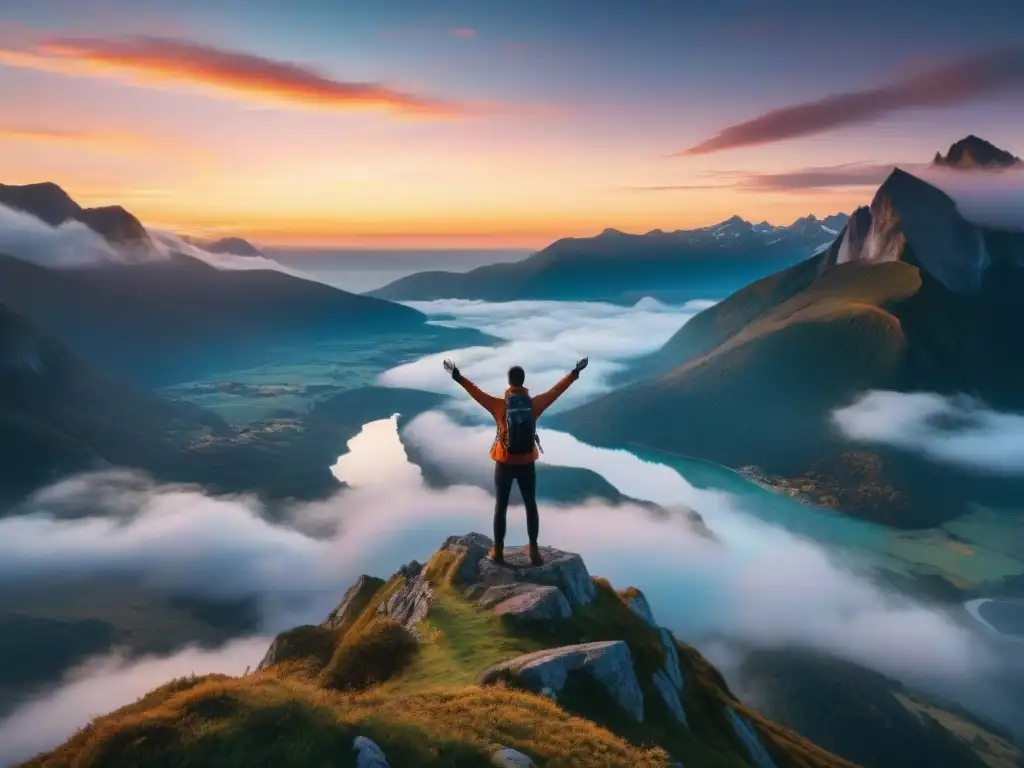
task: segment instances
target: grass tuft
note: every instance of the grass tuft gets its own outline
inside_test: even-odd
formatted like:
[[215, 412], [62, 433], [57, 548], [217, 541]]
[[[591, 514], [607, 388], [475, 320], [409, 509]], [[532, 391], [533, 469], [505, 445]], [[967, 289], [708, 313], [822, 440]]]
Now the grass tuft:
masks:
[[358, 634], [345, 637], [335, 650], [333, 655], [320, 677], [320, 683], [326, 687], [342, 691], [363, 690], [373, 685], [385, 682], [403, 670], [417, 653], [419, 646], [415, 637], [402, 625], [394, 621], [381, 619], [370, 624]]

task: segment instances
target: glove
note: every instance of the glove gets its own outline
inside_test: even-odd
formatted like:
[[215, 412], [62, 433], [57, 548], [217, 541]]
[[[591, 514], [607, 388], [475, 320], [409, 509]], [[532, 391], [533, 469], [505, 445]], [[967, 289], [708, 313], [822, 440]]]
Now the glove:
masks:
[[578, 361], [574, 367], [573, 372], [578, 376], [581, 371], [586, 368], [589, 362], [589, 358], [585, 357]]
[[459, 370], [452, 361], [445, 359], [443, 365], [445, 369], [452, 377], [456, 382], [460, 381], [461, 377]]

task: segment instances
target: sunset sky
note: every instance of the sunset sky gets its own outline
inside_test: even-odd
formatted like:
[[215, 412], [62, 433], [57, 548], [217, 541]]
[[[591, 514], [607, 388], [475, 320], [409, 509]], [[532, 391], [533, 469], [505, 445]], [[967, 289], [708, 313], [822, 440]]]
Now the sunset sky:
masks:
[[0, 0], [0, 182], [56, 181], [83, 205], [122, 204], [150, 226], [198, 234], [230, 231], [266, 245], [538, 247], [559, 236], [593, 234], [608, 226], [634, 232], [702, 226], [735, 215], [782, 224], [811, 212], [822, 216], [864, 204], [890, 165], [921, 162], [971, 132], [1024, 156], [1024, 3], [1019, 0], [861, 0], [857, 3], [801, 0], [686, 2], [678, 0]]

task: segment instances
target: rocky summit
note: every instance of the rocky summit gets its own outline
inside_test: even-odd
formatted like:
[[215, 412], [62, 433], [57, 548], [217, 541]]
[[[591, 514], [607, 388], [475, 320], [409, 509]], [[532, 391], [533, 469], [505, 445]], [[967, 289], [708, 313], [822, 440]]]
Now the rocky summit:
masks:
[[680, 766], [852, 768], [851, 764], [759, 714], [734, 696], [716, 669], [695, 649], [658, 624], [656, 612], [638, 588], [615, 589], [604, 579], [592, 577], [580, 555], [544, 546], [542, 566], [531, 566], [526, 549], [508, 548], [500, 565], [486, 557], [492, 541], [479, 533], [449, 537], [425, 564], [410, 562], [386, 580], [365, 574], [345, 591], [338, 605], [320, 624], [296, 627], [277, 636], [255, 672], [238, 678], [216, 675], [173, 680], [132, 705], [100, 718], [57, 749], [26, 764], [32, 766], [215, 765], [339, 765], [360, 768], [417, 768], [421, 766], [504, 766], [514, 768], [614, 766], [673, 768]]

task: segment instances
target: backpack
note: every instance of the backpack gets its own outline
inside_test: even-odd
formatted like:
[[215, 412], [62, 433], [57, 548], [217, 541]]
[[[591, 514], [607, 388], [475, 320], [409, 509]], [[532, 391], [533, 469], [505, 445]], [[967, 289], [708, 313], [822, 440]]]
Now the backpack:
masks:
[[533, 452], [536, 440], [535, 428], [531, 397], [526, 394], [510, 394], [506, 399], [506, 434], [505, 446], [509, 454], [527, 454]]

